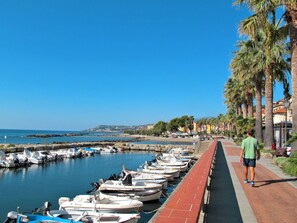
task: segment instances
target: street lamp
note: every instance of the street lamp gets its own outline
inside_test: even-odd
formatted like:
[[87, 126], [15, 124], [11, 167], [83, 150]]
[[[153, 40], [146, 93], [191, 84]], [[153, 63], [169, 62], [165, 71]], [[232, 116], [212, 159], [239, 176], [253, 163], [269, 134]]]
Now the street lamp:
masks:
[[287, 139], [287, 111], [290, 105], [290, 103], [286, 98], [284, 102], [285, 112], [285, 133], [284, 137], [285, 145], [286, 147]]

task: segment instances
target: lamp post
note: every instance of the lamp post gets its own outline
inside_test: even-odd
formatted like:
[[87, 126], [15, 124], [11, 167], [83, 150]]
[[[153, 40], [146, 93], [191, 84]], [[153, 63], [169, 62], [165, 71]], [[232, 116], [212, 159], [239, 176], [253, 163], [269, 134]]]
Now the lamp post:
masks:
[[290, 102], [287, 100], [284, 101], [285, 113], [285, 132], [284, 137], [285, 145], [286, 147], [287, 139], [287, 111], [290, 105]]

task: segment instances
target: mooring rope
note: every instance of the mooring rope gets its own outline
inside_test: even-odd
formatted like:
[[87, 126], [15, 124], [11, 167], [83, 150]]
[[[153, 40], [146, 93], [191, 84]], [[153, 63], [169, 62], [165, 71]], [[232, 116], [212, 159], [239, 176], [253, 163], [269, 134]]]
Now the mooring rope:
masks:
[[147, 212], [142, 210], [142, 212], [146, 214], [150, 214], [154, 212], [156, 212], [160, 209], [158, 207], [157, 209]]

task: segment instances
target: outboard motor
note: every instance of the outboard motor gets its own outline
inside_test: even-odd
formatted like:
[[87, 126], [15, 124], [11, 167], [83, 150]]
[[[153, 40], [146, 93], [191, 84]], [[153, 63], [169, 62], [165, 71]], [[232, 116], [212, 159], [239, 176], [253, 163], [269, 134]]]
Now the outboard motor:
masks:
[[35, 211], [33, 212], [37, 213], [41, 213], [42, 211], [42, 214], [46, 215], [47, 212], [50, 211], [50, 207], [53, 205], [49, 202], [47, 200], [42, 207], [35, 209]]
[[17, 212], [13, 211], [12, 211], [7, 214], [7, 218], [5, 219], [3, 223], [15, 223], [17, 222], [18, 214]]
[[109, 180], [118, 180], [117, 175], [116, 174], [112, 174], [108, 179]]
[[124, 172], [123, 173], [125, 174], [122, 180], [122, 183], [127, 186], [131, 186], [132, 184], [132, 176], [129, 172], [128, 174]]
[[97, 191], [102, 183], [105, 183], [103, 182], [102, 181], [100, 185], [100, 182], [94, 182], [90, 184], [94, 187], [90, 190], [86, 192], [88, 193], [86, 194], [89, 194], [93, 192]]

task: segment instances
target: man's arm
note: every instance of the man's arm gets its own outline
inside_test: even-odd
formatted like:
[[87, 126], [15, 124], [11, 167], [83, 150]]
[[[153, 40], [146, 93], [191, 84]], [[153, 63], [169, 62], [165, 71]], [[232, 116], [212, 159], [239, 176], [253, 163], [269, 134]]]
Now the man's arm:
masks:
[[240, 158], [240, 162], [242, 162], [243, 161], [244, 149], [241, 149]]
[[243, 160], [244, 152], [244, 142], [242, 142], [241, 149], [240, 158], [240, 162], [244, 161]]
[[261, 155], [260, 153], [260, 149], [258, 147], [257, 152], [257, 160], [259, 160]]
[[260, 158], [260, 154], [261, 156], [260, 152], [259, 143], [257, 139], [257, 151], [256, 149], [257, 155], [257, 160], [261, 159]]

